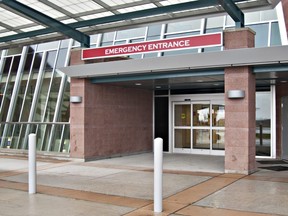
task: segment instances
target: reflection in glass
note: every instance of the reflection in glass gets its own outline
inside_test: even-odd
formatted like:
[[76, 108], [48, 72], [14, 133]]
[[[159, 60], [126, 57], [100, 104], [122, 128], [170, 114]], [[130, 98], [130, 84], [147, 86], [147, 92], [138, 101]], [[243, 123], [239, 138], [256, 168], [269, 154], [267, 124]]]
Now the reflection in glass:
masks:
[[224, 105], [212, 105], [212, 126], [220, 127], [224, 127], [225, 125], [225, 109]]
[[210, 130], [208, 129], [194, 129], [193, 132], [193, 149], [210, 149]]
[[267, 47], [268, 45], [269, 29], [269, 25], [268, 23], [266, 24], [261, 24], [249, 25], [248, 27], [252, 29], [252, 30], [256, 32], [255, 39], [255, 47]]
[[192, 20], [184, 21], [173, 23], [171, 23], [167, 24], [167, 33], [175, 32], [188, 31], [199, 29], [201, 28], [201, 20], [199, 19], [197, 20]]
[[175, 148], [190, 148], [191, 144], [191, 133], [190, 129], [175, 129]]
[[175, 114], [174, 118], [175, 126], [190, 126], [191, 124], [191, 105], [175, 105]]
[[69, 122], [70, 114], [70, 84], [68, 81], [66, 84], [64, 93], [63, 98], [61, 109], [61, 110], [58, 121], [61, 122]]
[[193, 126], [209, 126], [210, 124], [210, 105], [208, 104], [194, 104], [193, 107]]
[[280, 34], [279, 25], [277, 22], [273, 22], [272, 24], [271, 22], [271, 33], [270, 46], [274, 46], [281, 45], [281, 38]]
[[223, 130], [212, 130], [212, 149], [215, 150], [223, 150], [225, 149], [225, 145], [224, 143], [225, 139], [224, 134], [225, 136], [225, 131]]
[[256, 155], [259, 156], [270, 156], [271, 154], [271, 107], [270, 92], [261, 92], [257, 93], [256, 94]]

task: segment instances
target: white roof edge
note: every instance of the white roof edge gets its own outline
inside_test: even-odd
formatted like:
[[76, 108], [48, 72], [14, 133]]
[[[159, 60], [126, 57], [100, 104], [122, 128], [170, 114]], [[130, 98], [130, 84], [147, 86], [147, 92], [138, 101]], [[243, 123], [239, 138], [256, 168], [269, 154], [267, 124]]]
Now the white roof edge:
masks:
[[70, 66], [58, 69], [60, 70], [70, 77], [79, 78], [94, 77], [114, 75], [119, 75], [143, 73], [160, 72], [185, 69], [203, 69], [245, 66], [262, 65], [288, 63], [288, 46], [276, 46], [274, 47], [257, 48], [235, 49], [216, 52], [212, 52], [193, 54], [178, 55], [172, 56], [154, 58], [140, 59], [135, 59], [119, 61], [96, 63]]

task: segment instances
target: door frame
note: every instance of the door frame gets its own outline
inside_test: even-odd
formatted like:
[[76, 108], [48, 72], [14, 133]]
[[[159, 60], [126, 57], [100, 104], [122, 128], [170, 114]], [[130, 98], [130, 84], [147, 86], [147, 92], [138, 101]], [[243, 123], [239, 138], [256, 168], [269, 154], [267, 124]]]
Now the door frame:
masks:
[[288, 96], [285, 96], [281, 98], [281, 143], [282, 147], [281, 158], [284, 159], [288, 159], [288, 134], [284, 132], [287, 131], [288, 131]]

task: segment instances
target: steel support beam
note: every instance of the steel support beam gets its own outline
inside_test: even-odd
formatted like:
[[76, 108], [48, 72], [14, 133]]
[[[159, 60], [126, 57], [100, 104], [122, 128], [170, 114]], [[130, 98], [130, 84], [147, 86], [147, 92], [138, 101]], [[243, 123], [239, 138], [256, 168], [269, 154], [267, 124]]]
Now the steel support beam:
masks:
[[236, 26], [236, 28], [240, 28], [245, 26], [244, 15], [244, 14], [240, 8], [236, 5], [234, 1], [230, 0], [218, 0], [219, 3], [230, 16], [235, 22]]
[[[68, 25], [63, 24], [63, 23], [48, 16], [23, 4], [17, 1], [13, 0], [0, 0], [0, 4], [3, 4], [8, 7], [18, 12], [19, 13], [39, 22], [44, 25], [50, 27], [48, 32], [51, 33], [57, 31], [55, 32], [60, 32], [65, 35], [76, 40], [76, 41], [80, 42], [83, 47], [89, 47], [90, 45], [90, 36], [87, 35], [79, 31]], [[29, 37], [36, 36], [36, 35], [24, 33], [24, 35], [23, 36]], [[21, 37], [17, 39], [24, 38], [24, 37]], [[23, 34], [17, 34], [20, 36]]]

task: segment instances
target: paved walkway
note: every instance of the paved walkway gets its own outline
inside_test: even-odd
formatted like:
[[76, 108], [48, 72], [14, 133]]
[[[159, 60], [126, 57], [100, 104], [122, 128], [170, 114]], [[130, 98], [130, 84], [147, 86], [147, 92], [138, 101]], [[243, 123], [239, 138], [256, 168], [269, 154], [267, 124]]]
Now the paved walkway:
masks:
[[284, 161], [259, 161], [259, 171], [249, 176], [223, 173], [224, 157], [187, 155], [178, 155], [164, 154], [163, 212], [159, 214], [153, 214], [153, 154], [142, 154], [132, 156], [110, 159], [88, 162], [63, 161], [39, 159], [37, 163], [37, 195], [28, 195], [28, 178], [27, 171], [28, 163], [26, 158], [5, 156], [0, 156], [0, 216], [61, 216], [65, 215], [74, 216], [90, 215], [109, 216], [119, 215], [134, 216], [164, 215], [181, 216], [203, 215], [220, 216], [251, 216], [288, 215], [288, 164]]

